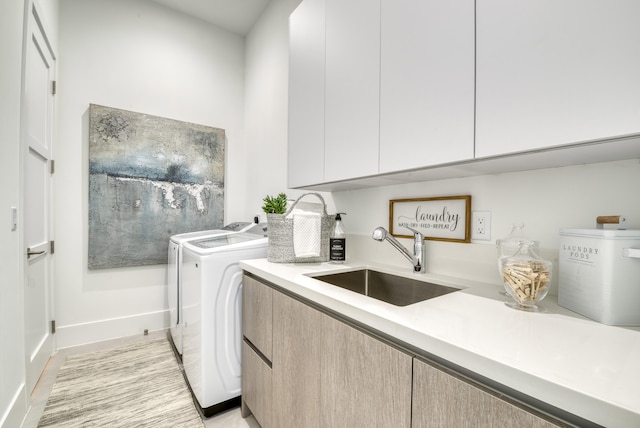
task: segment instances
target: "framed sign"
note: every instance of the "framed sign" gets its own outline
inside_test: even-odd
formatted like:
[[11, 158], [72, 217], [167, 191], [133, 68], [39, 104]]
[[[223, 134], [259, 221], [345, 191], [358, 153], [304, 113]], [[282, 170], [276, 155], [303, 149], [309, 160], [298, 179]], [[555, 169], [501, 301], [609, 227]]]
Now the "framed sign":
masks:
[[394, 237], [412, 238], [413, 234], [407, 227], [414, 229], [423, 234], [425, 239], [466, 243], [470, 242], [471, 195], [457, 196], [389, 200], [389, 231]]

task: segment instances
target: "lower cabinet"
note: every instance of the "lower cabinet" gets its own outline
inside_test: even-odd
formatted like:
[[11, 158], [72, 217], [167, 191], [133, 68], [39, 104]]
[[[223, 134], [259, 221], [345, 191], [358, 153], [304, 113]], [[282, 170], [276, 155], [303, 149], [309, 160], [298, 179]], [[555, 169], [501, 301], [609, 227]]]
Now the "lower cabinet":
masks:
[[253, 414], [263, 428], [269, 428], [273, 426], [272, 421], [272, 371], [271, 367], [272, 349], [272, 326], [273, 310], [272, 310], [274, 290], [254, 278], [244, 275], [242, 290], [242, 347], [241, 351], [242, 389], [242, 416], [246, 417]]
[[414, 362], [413, 383], [412, 428], [433, 427], [471, 427], [475, 428], [490, 427], [515, 427], [548, 428], [559, 426], [537, 416], [498, 397], [463, 380], [415, 358]]
[[321, 389], [322, 420], [321, 427], [378, 427], [409, 428], [411, 424], [411, 394], [412, 360], [411, 356], [346, 324], [324, 314], [322, 322], [321, 366], [322, 370]]
[[243, 339], [242, 347], [242, 416], [245, 417], [252, 413], [255, 419], [260, 423], [263, 428], [269, 428], [279, 426], [272, 423], [273, 418], [272, 415], [272, 371], [267, 362], [262, 359], [249, 345], [247, 341]]
[[[250, 325], [243, 325], [243, 416], [252, 414], [263, 428], [385, 427], [410, 428], [412, 356], [405, 353], [298, 300], [270, 288], [253, 278], [245, 276], [246, 290], [250, 294], [247, 299], [243, 298], [243, 320]], [[264, 308], [272, 306], [272, 344], [261, 344], [266, 349], [272, 349], [272, 359], [265, 358], [264, 352], [256, 347], [246, 336], [258, 328], [253, 324], [256, 319], [265, 319]], [[259, 313], [262, 317], [252, 316]]]
[[252, 413], [262, 428], [349, 428], [494, 427], [521, 427], [544, 428], [559, 426], [475, 384], [434, 366], [418, 357], [336, 318], [312, 306], [283, 293], [254, 278], [245, 276], [247, 287], [243, 286], [242, 411], [243, 418]]
[[272, 324], [273, 312], [272, 308], [273, 302], [273, 290], [261, 282], [253, 278], [244, 275], [243, 279], [242, 294], [242, 330], [243, 338], [251, 344], [269, 362], [272, 358]]
[[274, 291], [273, 309], [273, 426], [279, 428], [320, 427], [320, 359], [321, 349], [320, 336], [322, 313], [299, 301]]

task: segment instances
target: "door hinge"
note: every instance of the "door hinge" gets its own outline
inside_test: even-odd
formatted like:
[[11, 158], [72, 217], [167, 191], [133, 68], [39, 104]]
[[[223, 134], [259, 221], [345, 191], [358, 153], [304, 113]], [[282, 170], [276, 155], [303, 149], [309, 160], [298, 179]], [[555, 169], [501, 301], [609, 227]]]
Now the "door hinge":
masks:
[[53, 240], [51, 241], [50, 242], [50, 254], [54, 254], [55, 252], [55, 241]]
[[57, 91], [57, 82], [58, 81], [54, 80], [52, 82], [52, 95], [56, 95]]
[[51, 320], [51, 334], [55, 334], [56, 332], [56, 322], [55, 320]]
[[55, 160], [50, 160], [50, 174], [54, 174], [55, 172]]

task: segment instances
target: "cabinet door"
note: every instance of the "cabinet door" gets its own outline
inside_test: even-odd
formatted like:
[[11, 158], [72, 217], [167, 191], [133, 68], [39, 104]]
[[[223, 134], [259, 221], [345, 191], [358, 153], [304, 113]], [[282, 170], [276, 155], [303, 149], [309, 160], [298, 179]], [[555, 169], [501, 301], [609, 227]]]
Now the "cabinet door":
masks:
[[380, 172], [385, 173], [474, 158], [474, 47], [475, 39], [474, 22], [475, 0], [382, 0], [381, 31]]
[[246, 341], [242, 341], [242, 416], [246, 418], [249, 414], [253, 414], [255, 419], [259, 422], [262, 428], [269, 428], [276, 425], [272, 424], [272, 371], [264, 360], [248, 345]]
[[411, 426], [411, 395], [412, 361], [410, 356], [378, 340], [324, 314], [322, 320], [321, 364], [322, 370], [321, 389], [322, 427], [391, 427], [398, 428]]
[[464, 381], [419, 360], [414, 358], [413, 389], [413, 423], [412, 428], [431, 427], [471, 427], [475, 428], [490, 427], [516, 427], [549, 428], [558, 426], [507, 402]]
[[281, 293], [274, 292], [274, 315], [273, 336], [274, 340], [273, 371], [273, 425], [280, 428], [320, 427], [320, 339], [321, 315], [319, 311]]
[[273, 290], [264, 284], [244, 274], [242, 297], [243, 297], [242, 324], [243, 335], [258, 351], [262, 353], [267, 360], [272, 361], [272, 298]]
[[289, 23], [290, 40], [289, 51], [289, 112], [288, 157], [288, 186], [292, 188], [324, 182], [324, 107], [325, 85], [325, 0], [304, 0], [290, 16]]
[[325, 181], [328, 182], [378, 174], [379, 120], [380, 15], [380, 0], [326, 0], [326, 86], [325, 91]]
[[567, 0], [560, 2], [553, 0], [482, 0], [477, 2], [477, 97], [476, 158], [537, 149], [640, 132], [640, 58], [638, 53], [640, 2], [633, 0]]

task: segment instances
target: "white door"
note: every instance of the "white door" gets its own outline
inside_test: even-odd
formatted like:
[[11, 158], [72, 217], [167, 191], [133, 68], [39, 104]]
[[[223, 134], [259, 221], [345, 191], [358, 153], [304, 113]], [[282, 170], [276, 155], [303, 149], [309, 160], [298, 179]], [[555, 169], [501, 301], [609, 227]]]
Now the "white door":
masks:
[[26, 376], [28, 392], [31, 393], [54, 349], [51, 327], [52, 315], [52, 262], [51, 258], [52, 222], [51, 216], [52, 194], [52, 176], [53, 102], [53, 83], [55, 68], [55, 59], [41, 24], [35, 5], [31, 5], [27, 23], [22, 115], [22, 141], [24, 153], [24, 207], [23, 211], [24, 237], [24, 247], [26, 251], [24, 305]]

